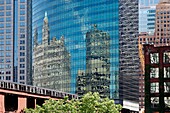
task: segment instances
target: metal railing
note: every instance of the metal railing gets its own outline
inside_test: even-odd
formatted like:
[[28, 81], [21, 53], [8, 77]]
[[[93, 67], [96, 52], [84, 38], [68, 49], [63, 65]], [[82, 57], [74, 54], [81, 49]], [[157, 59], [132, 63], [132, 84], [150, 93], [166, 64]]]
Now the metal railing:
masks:
[[56, 98], [63, 98], [67, 96], [68, 96], [69, 99], [73, 99], [73, 98], [77, 99], [79, 97], [75, 94], [73, 94], [59, 91], [45, 88], [38, 87], [29, 85], [20, 84], [11, 82], [3, 81], [0, 80], [0, 89], [14, 90], [15, 91], [24, 92], [33, 94], [37, 94], [46, 96], [50, 96]]

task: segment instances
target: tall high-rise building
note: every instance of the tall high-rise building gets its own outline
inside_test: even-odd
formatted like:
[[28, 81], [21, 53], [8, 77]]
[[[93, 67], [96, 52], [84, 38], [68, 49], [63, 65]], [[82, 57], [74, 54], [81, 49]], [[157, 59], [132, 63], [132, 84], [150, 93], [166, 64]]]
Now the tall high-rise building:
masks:
[[153, 35], [153, 34], [155, 30], [155, 19], [156, 13], [155, 15], [156, 11], [156, 6], [143, 6], [139, 7], [139, 33], [144, 32], [148, 32], [148, 33]]
[[160, 0], [160, 2], [156, 7], [156, 17], [155, 32], [155, 39], [154, 41], [155, 45], [159, 46], [170, 45], [170, 32], [169, 34], [170, 30], [170, 0]]
[[140, 7], [141, 6], [150, 6], [158, 4], [160, 0], [139, 0]]
[[46, 13], [43, 24], [42, 33], [43, 31], [42, 39], [42, 43], [40, 44], [38, 44], [37, 39], [38, 34], [37, 29], [35, 29], [34, 38], [33, 58], [33, 85], [37, 86], [42, 87], [53, 89], [61, 91], [70, 92], [70, 79], [71, 81], [70, 72], [70, 55], [67, 50], [64, 43], [64, 36], [62, 36], [58, 41], [55, 36], [50, 42], [49, 40], [49, 32], [50, 34], [48, 22], [47, 13]]
[[[89, 69], [90, 68], [88, 65], [101, 67], [101, 71], [106, 69], [110, 72], [104, 75], [110, 76], [109, 93], [109, 97], [115, 99], [115, 103], [123, 104], [124, 108], [128, 108], [132, 110], [137, 111], [139, 107], [138, 105], [139, 91], [138, 85], [139, 69], [138, 44], [138, 0], [80, 0], [49, 0], [51, 1], [43, 0], [33, 0], [33, 20], [32, 26], [35, 28], [37, 25], [37, 30], [39, 34], [37, 38], [39, 44], [41, 43], [42, 29], [43, 26], [42, 21], [44, 17], [44, 12], [47, 11], [48, 13], [50, 33], [49, 37], [51, 41], [53, 35], [54, 36], [58, 37], [64, 34], [65, 38], [65, 46], [70, 54], [70, 58], [71, 66], [70, 64], [71, 72], [71, 93], [75, 93], [76, 89], [76, 78], [78, 74], [82, 76], [86, 76], [87, 70], [92, 71], [93, 68]], [[87, 37], [86, 33], [92, 29], [91, 26], [95, 24], [97, 25], [97, 29], [106, 32], [105, 36], [109, 35], [108, 46], [102, 45], [106, 48], [104, 50], [109, 50], [107, 55], [103, 59], [96, 56], [91, 53], [88, 48], [88, 37], [94, 37], [94, 43], [99, 43], [98, 39], [102, 37], [100, 33], [96, 35], [100, 36], [91, 36]], [[92, 52], [99, 53], [103, 47], [99, 48], [99, 44]], [[101, 53], [97, 56], [101, 57]], [[88, 62], [88, 60], [91, 56], [91, 58]], [[89, 48], [92, 47], [94, 46], [89, 46]], [[100, 64], [105, 65], [104, 67]], [[95, 72], [100, 72], [99, 70]], [[81, 79], [84, 80], [85, 78]]]
[[4, 80], [12, 82], [16, 82], [24, 84], [31, 84], [31, 72], [32, 68], [31, 63], [31, 52], [32, 44], [31, 46], [32, 41], [31, 36], [32, 38], [32, 33], [31, 29], [32, 29], [31, 25], [32, 23], [31, 19], [32, 15], [32, 1], [30, 0], [0, 0], [0, 80]]

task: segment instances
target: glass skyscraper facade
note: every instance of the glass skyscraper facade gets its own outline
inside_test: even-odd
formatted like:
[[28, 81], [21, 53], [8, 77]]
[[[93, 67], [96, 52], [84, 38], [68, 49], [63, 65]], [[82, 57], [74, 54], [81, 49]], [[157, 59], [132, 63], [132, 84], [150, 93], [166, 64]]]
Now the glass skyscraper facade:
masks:
[[156, 13], [155, 15], [156, 11], [156, 6], [141, 6], [139, 10], [139, 33], [142, 32], [147, 32], [153, 34], [155, 30], [155, 17]]
[[[62, 34], [65, 38], [65, 45], [67, 49], [70, 54], [71, 81], [71, 93], [75, 93], [76, 89], [76, 79], [79, 74], [86, 75], [90, 74], [92, 72], [96, 76], [96, 72], [104, 74], [108, 76], [109, 80], [109, 85], [106, 84], [106, 89], [109, 88], [109, 97], [115, 99], [117, 103], [123, 103], [123, 98], [134, 100], [131, 98], [135, 97], [134, 101], [138, 103], [138, 84], [133, 84], [137, 80], [139, 73], [138, 49], [137, 44], [138, 38], [138, 0], [129, 0], [131, 1], [123, 0], [61, 0], [32, 0], [33, 14], [33, 18], [32, 23], [33, 29], [37, 28], [38, 36], [37, 40], [39, 44], [42, 43], [42, 32], [44, 13], [47, 12], [50, 32], [50, 40], [53, 36], [60, 37]], [[94, 25], [96, 25], [98, 30], [103, 32], [94, 34], [92, 33]], [[128, 92], [122, 89], [124, 85], [129, 87]], [[119, 81], [120, 79], [126, 79], [126, 84]], [[134, 88], [132, 96], [130, 93], [131, 92], [130, 87]], [[108, 40], [101, 42], [97, 39]], [[122, 76], [130, 75], [126, 77], [121, 78]], [[107, 53], [104, 57], [103, 53]], [[105, 52], [101, 53], [103, 49]], [[102, 43], [106, 42], [106, 45]], [[86, 35], [89, 34], [89, 36]], [[132, 80], [129, 79], [132, 78]]]
[[160, 0], [139, 0], [139, 4], [142, 6], [150, 6], [158, 4]]
[[32, 20], [31, 22], [32, 13], [31, 9], [32, 4], [31, 0], [0, 0], [0, 80], [4, 80], [12, 82], [16, 82], [24, 84], [31, 84], [31, 72], [32, 68], [31, 63], [31, 39], [32, 35], [30, 34], [32, 33], [31, 29]]

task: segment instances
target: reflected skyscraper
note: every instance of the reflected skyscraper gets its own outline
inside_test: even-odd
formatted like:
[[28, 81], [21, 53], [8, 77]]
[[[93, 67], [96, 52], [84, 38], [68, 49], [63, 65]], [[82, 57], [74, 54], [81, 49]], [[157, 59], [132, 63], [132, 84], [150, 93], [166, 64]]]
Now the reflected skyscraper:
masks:
[[[97, 25], [94, 25], [94, 28], [90, 31], [86, 33], [86, 70], [84, 76], [81, 75], [83, 74], [79, 74], [77, 81], [77, 91], [76, 91], [80, 96], [88, 92], [99, 92], [100, 96], [103, 97], [110, 97], [110, 87], [109, 89], [110, 81], [110, 37], [108, 33], [102, 31], [97, 29]], [[81, 89], [83, 83], [84, 84], [84, 87], [82, 88]], [[82, 83], [80, 83], [81, 81]], [[85, 80], [82, 80], [83, 79]]]
[[[50, 33], [49, 40], [52, 40], [52, 35], [58, 37], [64, 34], [65, 38], [65, 46], [70, 54], [70, 58], [71, 80], [71, 93], [75, 93], [76, 89], [76, 83], [76, 79], [78, 75], [84, 76], [89, 76], [89, 81], [92, 85], [88, 85], [88, 89], [95, 91], [101, 90], [106, 94], [102, 94], [114, 99], [115, 99], [115, 103], [120, 103], [126, 108], [136, 111], [139, 109], [138, 102], [139, 95], [138, 81], [139, 69], [138, 46], [138, 0], [97, 0], [49, 0], [51, 1], [43, 0], [33, 0], [33, 27], [37, 26], [37, 30], [39, 34], [37, 38], [37, 42], [41, 42], [42, 31], [41, 30], [43, 25], [42, 21], [44, 17], [44, 12], [47, 11], [48, 12]], [[93, 84], [98, 83], [94, 80], [100, 81], [102, 82], [98, 84], [104, 87], [98, 87]], [[97, 25], [97, 29], [96, 30], [92, 27], [93, 23]], [[83, 83], [86, 77], [85, 77], [82, 79]], [[101, 78], [96, 75], [103, 76]], [[133, 109], [131, 106], [128, 105], [133, 105]], [[102, 81], [107, 81], [105, 83]]]
[[42, 33], [43, 31], [42, 40], [42, 44], [38, 44], [37, 39], [38, 33], [36, 28], [35, 30], [34, 37], [34, 41], [33, 60], [33, 73], [33, 85], [37, 86], [42, 87], [48, 88], [61, 91], [70, 92], [70, 55], [67, 51], [65, 47], [64, 36], [62, 36], [58, 41], [55, 36], [50, 42], [49, 40], [49, 32], [50, 34], [48, 22], [47, 13], [45, 13], [45, 16], [43, 24]]

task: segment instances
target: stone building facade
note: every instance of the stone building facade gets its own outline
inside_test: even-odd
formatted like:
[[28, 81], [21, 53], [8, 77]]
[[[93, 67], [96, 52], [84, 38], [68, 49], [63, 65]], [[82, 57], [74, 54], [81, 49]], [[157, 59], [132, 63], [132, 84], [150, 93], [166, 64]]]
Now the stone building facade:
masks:
[[37, 36], [38, 34], [36, 28], [35, 30], [34, 37], [34, 41], [33, 60], [33, 73], [34, 71], [33, 80], [33, 84], [36, 86], [38, 86], [53, 89], [66, 92], [70, 92], [70, 81], [71, 77], [70, 72], [70, 55], [67, 50], [64, 44], [64, 36], [60, 36], [62, 37], [58, 40], [54, 36], [50, 42], [49, 40], [49, 30], [47, 14], [45, 14], [44, 22], [42, 31], [43, 33], [42, 40], [42, 44], [38, 44], [37, 41]]

